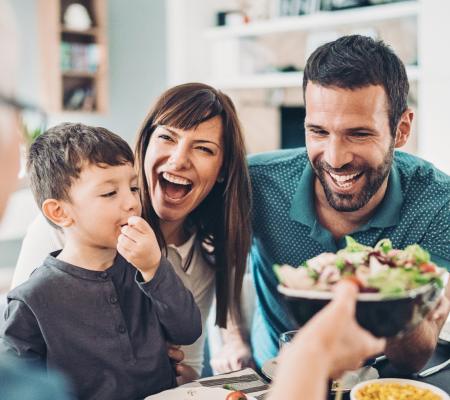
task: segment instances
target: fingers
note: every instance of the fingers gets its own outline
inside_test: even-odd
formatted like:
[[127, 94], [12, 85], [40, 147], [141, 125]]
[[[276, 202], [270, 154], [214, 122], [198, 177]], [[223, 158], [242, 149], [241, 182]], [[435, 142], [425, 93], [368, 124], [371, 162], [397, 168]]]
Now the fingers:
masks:
[[150, 226], [142, 217], [136, 216], [132, 216], [128, 218], [128, 226], [131, 227], [135, 228], [135, 229], [143, 234], [148, 234], [149, 232], [153, 232], [153, 231]]
[[335, 285], [333, 289], [334, 295], [331, 305], [332, 308], [336, 308], [339, 310], [334, 312], [343, 314], [344, 317], [351, 316], [355, 314], [356, 301], [358, 293], [358, 288], [352, 281], [344, 280]]
[[136, 243], [141, 240], [145, 237], [145, 234], [143, 233], [134, 226], [128, 225], [121, 227], [121, 236], [123, 235], [130, 239], [134, 242]]
[[178, 363], [183, 361], [184, 359], [184, 352], [181, 350], [172, 346], [173, 347], [169, 347], [168, 352], [168, 354], [169, 358]]

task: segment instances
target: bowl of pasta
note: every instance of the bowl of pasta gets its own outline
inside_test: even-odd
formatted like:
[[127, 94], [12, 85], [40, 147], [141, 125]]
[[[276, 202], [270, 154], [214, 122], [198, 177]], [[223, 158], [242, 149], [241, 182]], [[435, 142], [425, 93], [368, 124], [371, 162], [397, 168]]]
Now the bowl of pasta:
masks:
[[387, 378], [371, 380], [356, 385], [350, 392], [350, 400], [386, 400], [397, 399], [420, 400], [450, 400], [449, 395], [445, 392], [437, 387], [426, 383], [407, 379]]

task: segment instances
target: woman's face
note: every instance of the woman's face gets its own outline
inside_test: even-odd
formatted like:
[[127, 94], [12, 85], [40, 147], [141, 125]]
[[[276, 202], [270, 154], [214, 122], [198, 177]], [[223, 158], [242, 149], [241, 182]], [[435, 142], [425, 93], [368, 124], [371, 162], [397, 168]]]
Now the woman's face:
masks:
[[203, 200], [209, 193], [219, 178], [223, 160], [223, 128], [220, 116], [216, 116], [200, 124], [195, 128], [188, 130], [184, 130], [167, 126], [158, 126], [152, 134], [145, 156], [144, 165], [151, 201], [157, 215], [162, 221], [182, 223], [185, 219]]

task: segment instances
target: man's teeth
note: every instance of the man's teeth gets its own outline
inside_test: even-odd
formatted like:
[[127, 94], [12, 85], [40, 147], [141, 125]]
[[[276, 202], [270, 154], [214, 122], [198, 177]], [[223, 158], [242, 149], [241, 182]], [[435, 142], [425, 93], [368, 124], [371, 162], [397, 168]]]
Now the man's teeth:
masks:
[[355, 177], [359, 175], [359, 173], [352, 174], [350, 175], [337, 175], [330, 172], [330, 176], [334, 179], [339, 186], [344, 188], [349, 187], [352, 185], [352, 182], [351, 182]]
[[192, 183], [190, 180], [177, 176], [171, 174], [167, 172], [165, 172], [162, 174], [164, 179], [172, 183], [178, 184], [181, 185], [191, 185]]

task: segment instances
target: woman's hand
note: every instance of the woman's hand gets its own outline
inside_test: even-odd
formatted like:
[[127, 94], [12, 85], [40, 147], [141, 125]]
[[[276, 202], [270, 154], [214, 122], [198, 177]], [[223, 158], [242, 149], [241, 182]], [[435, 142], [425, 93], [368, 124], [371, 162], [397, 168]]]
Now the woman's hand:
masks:
[[161, 251], [154, 233], [150, 226], [143, 218], [137, 216], [133, 216], [128, 219], [128, 225], [122, 227], [118, 240], [117, 249], [122, 256], [136, 268], [140, 271], [144, 281], [148, 282], [152, 279], [156, 272], [160, 262], [161, 256]]
[[242, 369], [248, 367], [254, 368], [254, 363], [249, 345], [242, 340], [236, 339], [227, 341], [221, 348], [219, 353], [214, 356], [210, 362], [212, 369], [217, 373], [225, 373]]
[[182, 363], [184, 358], [184, 354], [182, 350], [180, 350], [180, 346], [169, 344], [168, 347], [168, 353], [169, 357], [172, 361], [174, 363], [177, 376], [177, 384], [180, 385], [191, 382], [199, 378], [199, 376], [195, 370], [191, 367], [187, 365]]

